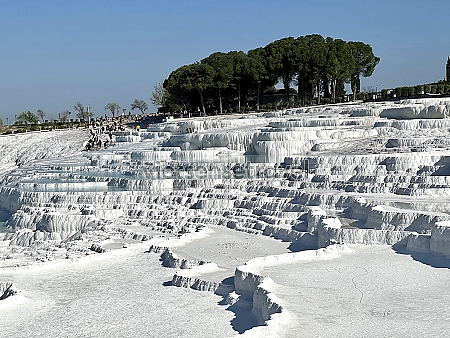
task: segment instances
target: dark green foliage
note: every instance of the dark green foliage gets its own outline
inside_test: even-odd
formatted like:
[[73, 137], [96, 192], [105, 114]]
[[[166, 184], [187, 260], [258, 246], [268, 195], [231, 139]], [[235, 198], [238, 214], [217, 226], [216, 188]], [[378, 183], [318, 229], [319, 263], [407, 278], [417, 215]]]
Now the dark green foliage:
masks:
[[297, 47], [296, 40], [292, 37], [288, 37], [273, 42], [264, 47], [266, 53], [268, 73], [281, 78], [285, 92], [285, 101], [289, 101], [289, 88], [294, 76], [295, 75], [300, 51]]
[[[239, 70], [239, 74], [236, 74], [234, 70], [234, 64], [232, 58], [229, 54], [222, 53], [217, 51], [201, 61], [200, 67], [209, 65], [213, 71], [213, 72], [207, 74], [207, 76], [212, 76], [213, 86], [216, 90], [219, 109], [219, 113], [222, 114], [223, 110], [222, 91], [228, 89], [232, 89], [236, 86], [236, 82], [239, 82], [239, 78], [242, 74], [241, 70]], [[206, 108], [203, 108], [204, 113]]]
[[328, 46], [326, 42], [322, 36], [315, 34], [317, 35], [311, 35], [307, 41], [309, 53], [308, 64], [310, 83], [313, 87], [312, 88], [312, 95], [315, 89], [317, 99], [317, 103], [320, 104], [321, 98], [321, 93], [324, 91], [325, 87], [328, 89], [328, 83], [325, 84], [327, 71], [327, 58]]
[[[351, 77], [351, 63], [352, 58], [350, 46], [344, 41], [339, 39], [334, 40], [331, 38], [327, 38], [326, 43], [328, 47], [326, 55], [327, 57], [327, 62], [325, 68], [325, 81], [329, 81], [331, 90], [331, 101], [336, 103], [336, 96], [344, 95], [344, 83], [349, 81]], [[328, 88], [328, 83], [325, 83], [325, 88]]]
[[362, 92], [360, 92], [356, 94], [356, 100], [367, 100], [371, 99], [370, 93]]
[[33, 113], [30, 111], [24, 111], [17, 116], [16, 123], [21, 124], [35, 124], [39, 122], [39, 118]]
[[376, 66], [380, 60], [378, 57], [375, 57], [372, 51], [372, 47], [370, 45], [359, 42], [349, 42], [349, 44], [352, 55], [350, 66], [351, 78], [351, 82], [354, 95], [355, 95], [359, 92], [360, 80], [360, 76], [367, 77], [371, 76]]
[[421, 85], [416, 85], [414, 88], [414, 93], [415, 95], [419, 95], [421, 94], [423, 90], [423, 86]]
[[408, 97], [409, 95], [409, 87], [401, 87], [401, 95], [399, 96], [404, 97]]
[[[271, 108], [290, 107], [296, 104], [321, 103], [321, 97], [325, 98], [325, 102], [342, 102], [345, 94], [345, 83], [351, 83], [354, 95], [359, 92], [360, 76], [366, 77], [371, 76], [380, 59], [373, 54], [371, 46], [361, 42], [348, 42], [338, 39], [329, 38], [324, 39], [320, 34], [295, 37], [287, 37], [270, 43], [266, 46], [250, 50], [246, 53], [239, 51], [231, 51], [227, 53], [216, 52], [196, 63], [182, 66], [172, 72], [162, 85], [166, 94], [164, 105], [165, 111], [186, 110], [196, 113], [200, 107], [204, 114], [216, 112], [222, 114], [224, 110], [237, 112], [255, 107], [259, 109], [262, 96], [270, 88], [274, 87], [280, 79], [283, 85], [283, 97], [273, 96], [278, 104]], [[297, 91], [293, 96], [291, 84], [297, 85]], [[270, 109], [266, 103], [265, 108]], [[280, 98], [284, 103], [279, 103]]]

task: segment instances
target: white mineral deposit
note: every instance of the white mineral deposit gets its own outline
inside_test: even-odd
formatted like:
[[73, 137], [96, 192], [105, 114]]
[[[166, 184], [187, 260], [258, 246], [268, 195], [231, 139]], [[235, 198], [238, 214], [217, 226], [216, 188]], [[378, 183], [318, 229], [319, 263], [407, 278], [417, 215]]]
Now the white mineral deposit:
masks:
[[252, 114], [177, 119], [150, 125], [146, 129], [115, 132], [114, 141], [100, 151], [85, 151], [83, 146], [89, 138], [89, 131], [81, 129], [0, 136], [0, 336], [5, 337], [388, 337], [443, 337], [448, 335], [450, 312], [450, 136], [450, 98], [322, 106]]

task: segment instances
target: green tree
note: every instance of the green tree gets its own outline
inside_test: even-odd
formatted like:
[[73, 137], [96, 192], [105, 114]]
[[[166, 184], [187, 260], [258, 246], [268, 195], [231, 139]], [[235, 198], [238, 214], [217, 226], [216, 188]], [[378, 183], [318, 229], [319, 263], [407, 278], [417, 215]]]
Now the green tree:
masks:
[[233, 68], [233, 77], [231, 81], [231, 86], [237, 93], [237, 111], [241, 112], [241, 107], [242, 95], [243, 89], [245, 89], [246, 82], [245, 80], [248, 55], [241, 51], [232, 51], [227, 54], [228, 59], [229, 57]]
[[370, 77], [375, 69], [381, 58], [376, 57], [373, 53], [371, 46], [362, 42], [348, 42], [349, 46], [351, 50], [352, 57], [351, 68], [351, 83], [354, 96], [354, 100], [356, 100], [356, 95], [359, 90], [360, 80], [360, 76], [366, 77]]
[[213, 67], [208, 64], [202, 63], [195, 63], [184, 67], [181, 73], [181, 90], [184, 92], [196, 91], [199, 96], [203, 114], [206, 116], [206, 112], [204, 95], [204, 91], [213, 87], [215, 83], [214, 80], [215, 71], [214, 71]]
[[228, 88], [232, 85], [233, 77], [233, 65], [231, 59], [227, 54], [220, 52], [216, 52], [201, 61], [201, 64], [205, 64], [210, 66], [214, 71], [209, 75], [213, 75], [213, 86], [216, 90], [218, 99], [219, 113], [222, 114], [223, 112], [222, 95], [222, 91]]
[[248, 54], [247, 63], [245, 69], [245, 75], [250, 83], [249, 87], [254, 89], [255, 94], [257, 101], [257, 110], [261, 109], [260, 108], [260, 101], [263, 90], [267, 87], [271, 87], [275, 86], [278, 80], [278, 76], [270, 76], [267, 70], [266, 63], [266, 50], [261, 47], [248, 51], [247, 56]]
[[309, 78], [310, 82], [313, 86], [312, 90], [316, 92], [319, 105], [322, 91], [324, 87], [324, 80], [326, 77], [327, 58], [328, 48], [323, 37], [317, 34], [307, 36], [307, 41], [309, 49], [309, 65], [308, 63]]
[[421, 85], [417, 85], [415, 86], [414, 87], [414, 93], [415, 95], [419, 95], [422, 94], [423, 88], [423, 86]]
[[349, 81], [351, 75], [350, 71], [351, 59], [351, 52], [349, 47], [345, 41], [338, 39], [327, 38], [326, 41], [328, 48], [326, 69], [326, 73], [331, 85], [332, 103], [336, 103], [336, 89], [339, 84], [343, 85], [344, 83]]
[[396, 87], [398, 88], [394, 88], [394, 93], [398, 99], [399, 98], [402, 96], [402, 88], [400, 87]]
[[46, 114], [43, 109], [38, 109], [36, 115], [40, 118], [42, 122], [44, 122], [44, 118]]
[[144, 100], [138, 99], [134, 99], [134, 101], [131, 105], [131, 110], [137, 109], [140, 110], [142, 114], [148, 109], [148, 105]]
[[181, 67], [171, 72], [167, 79], [163, 82], [163, 86], [165, 90], [166, 94], [166, 99], [164, 109], [166, 111], [178, 110], [182, 109], [191, 111], [191, 97], [184, 94], [181, 88], [181, 83], [182, 67]]
[[82, 103], [78, 102], [74, 105], [74, 110], [77, 111], [76, 117], [80, 119], [82, 121], [87, 121], [89, 122], [91, 118], [92, 118], [94, 114], [90, 110], [90, 106], [88, 105], [86, 110]]
[[104, 110], [110, 110], [113, 118], [115, 117], [115, 114], [116, 112], [119, 113], [121, 108], [120, 105], [115, 102], [110, 102], [105, 105]]
[[206, 109], [205, 104], [207, 101], [207, 97], [205, 100], [205, 92], [213, 88], [213, 83], [214, 69], [208, 65], [197, 62], [193, 64], [181, 66], [170, 74], [167, 80], [163, 84], [166, 90], [167, 97], [166, 104], [167, 109], [172, 109], [176, 110], [181, 109], [193, 112], [196, 107], [201, 107], [203, 113], [206, 114]]
[[296, 73], [296, 63], [298, 59], [298, 50], [296, 42], [293, 37], [287, 37], [273, 42], [264, 47], [266, 51], [268, 71], [281, 78], [283, 84], [285, 95], [285, 101], [289, 103], [289, 93], [290, 85]]
[[17, 116], [16, 123], [21, 124], [37, 124], [39, 121], [39, 119], [35, 114], [30, 111], [24, 111]]
[[[155, 90], [155, 94], [160, 93], [165, 89], [164, 106], [169, 107], [188, 109], [200, 106], [206, 115], [205, 102], [209, 105], [216, 101], [216, 110], [223, 112], [222, 102], [236, 102], [238, 111], [244, 101], [254, 95], [257, 99], [256, 105], [259, 110], [261, 93], [276, 85], [277, 81], [282, 81], [284, 89], [285, 101], [290, 102], [290, 86], [294, 79], [298, 87], [297, 94], [304, 104], [305, 99], [313, 99], [316, 95], [319, 103], [322, 95], [329, 101], [335, 102], [337, 98], [345, 93], [344, 84], [351, 83], [354, 94], [359, 93], [360, 81], [360, 76], [366, 77], [371, 75], [380, 59], [374, 56], [370, 46], [360, 42], [346, 42], [342, 40], [330, 38], [325, 39], [320, 35], [314, 34], [295, 38], [289, 37], [274, 41], [263, 48], [261, 47], [251, 50], [246, 54], [240, 51], [233, 51], [226, 53], [216, 52], [194, 64], [180, 67], [171, 73], [166, 81]], [[162, 95], [158, 94], [152, 100], [158, 101]]]
[[298, 50], [297, 58], [295, 63], [296, 79], [298, 98], [304, 105], [306, 97], [310, 97], [312, 99], [314, 89], [312, 83], [310, 79], [310, 62], [309, 64], [310, 52], [308, 43], [309, 37], [307, 36], [299, 36], [296, 40], [296, 47]]

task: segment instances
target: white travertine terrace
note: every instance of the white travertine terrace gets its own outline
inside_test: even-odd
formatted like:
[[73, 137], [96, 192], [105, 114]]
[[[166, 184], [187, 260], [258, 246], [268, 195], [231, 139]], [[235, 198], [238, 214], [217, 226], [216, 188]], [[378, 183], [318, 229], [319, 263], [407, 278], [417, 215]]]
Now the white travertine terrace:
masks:
[[[268, 113], [173, 120], [136, 131], [116, 132], [114, 143], [101, 151], [83, 152], [81, 147], [90, 135], [86, 130], [76, 130], [5, 136], [0, 138], [0, 206], [4, 220], [0, 258], [0, 269], [61, 259], [75, 260], [86, 256], [111, 254], [111, 249], [124, 250], [139, 242], [148, 242], [148, 253], [160, 254], [164, 266], [182, 269], [174, 274], [170, 284], [219, 294], [227, 304], [247, 304], [260, 325], [241, 331], [239, 336], [254, 337], [264, 335], [296, 336], [296, 316], [277, 293], [280, 289], [275, 276], [283, 267], [320, 266], [322, 260], [340, 260], [343, 255], [358, 255], [358, 246], [391, 247], [416, 259], [421, 255], [437, 260], [450, 258], [450, 138], [450, 99], [422, 99], [383, 103], [351, 104], [302, 108]], [[227, 229], [220, 236], [237, 236], [232, 240], [210, 246], [207, 240], [200, 241], [201, 234], [214, 235], [206, 229]], [[284, 248], [263, 244], [260, 238], [273, 243], [287, 243]], [[448, 268], [435, 273], [440, 278], [448, 278]], [[286, 279], [284, 286], [303, 282]], [[274, 275], [266, 276], [264, 271], [271, 271]]]

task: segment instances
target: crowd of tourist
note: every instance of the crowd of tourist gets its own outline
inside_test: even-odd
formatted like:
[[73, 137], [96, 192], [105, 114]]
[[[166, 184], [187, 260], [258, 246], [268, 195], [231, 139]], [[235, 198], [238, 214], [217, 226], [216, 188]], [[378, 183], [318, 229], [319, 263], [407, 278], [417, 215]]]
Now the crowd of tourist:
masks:
[[[118, 131], [125, 131], [125, 126], [119, 121], [115, 120], [109, 123], [102, 119], [98, 119], [93, 121], [93, 123], [89, 127], [89, 129], [91, 136], [85, 146], [85, 151], [95, 150], [99, 150], [105, 147], [113, 141], [113, 132]], [[101, 136], [106, 135], [106, 138]]]

